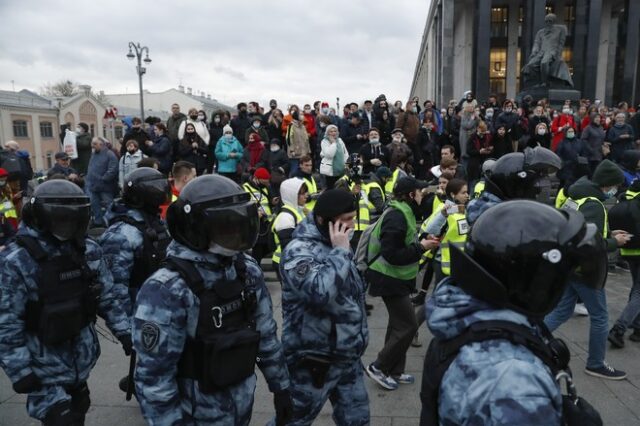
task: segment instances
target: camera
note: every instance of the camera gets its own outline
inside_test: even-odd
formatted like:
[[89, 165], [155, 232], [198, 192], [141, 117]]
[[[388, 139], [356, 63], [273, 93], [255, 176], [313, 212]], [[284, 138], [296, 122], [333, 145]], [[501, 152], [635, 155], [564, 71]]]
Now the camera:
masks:
[[360, 157], [358, 153], [354, 153], [350, 155], [350, 156], [347, 162], [349, 166], [348, 176], [350, 180], [356, 183], [360, 183], [362, 180], [363, 169], [362, 162]]

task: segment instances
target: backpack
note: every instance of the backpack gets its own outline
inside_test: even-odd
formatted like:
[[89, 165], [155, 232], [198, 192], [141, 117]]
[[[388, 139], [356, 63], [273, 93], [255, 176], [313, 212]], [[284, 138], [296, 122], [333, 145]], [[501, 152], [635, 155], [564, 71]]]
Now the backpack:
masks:
[[8, 172], [9, 179], [19, 179], [22, 175], [22, 166], [20, 158], [13, 152], [5, 151], [0, 152], [0, 167], [4, 169]]
[[615, 230], [620, 229], [634, 235], [623, 248], [628, 249], [640, 249], [640, 236], [638, 224], [640, 220], [640, 206], [637, 200], [634, 199], [628, 200], [623, 199], [612, 207], [608, 212], [609, 224], [610, 229]]
[[382, 221], [386, 214], [391, 209], [387, 208], [379, 218], [368, 226], [362, 233], [354, 254], [354, 260], [357, 270], [363, 275], [369, 268], [371, 264], [376, 261], [381, 254], [381, 252], [375, 253], [370, 260], [369, 257], [369, 244], [372, 234], [376, 228], [382, 225]]
[[570, 355], [568, 348], [562, 340], [554, 338], [547, 329], [549, 344], [527, 327], [507, 321], [489, 320], [474, 323], [461, 334], [451, 339], [446, 340], [433, 338], [429, 346], [424, 362], [422, 384], [420, 395], [422, 406], [420, 421], [420, 426], [439, 426], [438, 408], [440, 388], [443, 378], [450, 365], [457, 357], [461, 348], [471, 343], [499, 339], [504, 339], [516, 345], [526, 347], [551, 370], [552, 377], [557, 381], [565, 378], [569, 395], [563, 395], [563, 425], [599, 426], [603, 424], [599, 413], [585, 400], [577, 396], [568, 366]]

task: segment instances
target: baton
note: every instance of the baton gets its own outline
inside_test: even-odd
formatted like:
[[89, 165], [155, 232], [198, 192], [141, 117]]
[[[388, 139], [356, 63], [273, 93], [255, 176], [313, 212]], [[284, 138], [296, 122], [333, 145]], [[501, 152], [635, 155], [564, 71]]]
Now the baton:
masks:
[[136, 359], [136, 351], [132, 350], [130, 357], [130, 363], [128, 377], [127, 382], [126, 401], [130, 401], [134, 390], [134, 384], [133, 377], [135, 369]]

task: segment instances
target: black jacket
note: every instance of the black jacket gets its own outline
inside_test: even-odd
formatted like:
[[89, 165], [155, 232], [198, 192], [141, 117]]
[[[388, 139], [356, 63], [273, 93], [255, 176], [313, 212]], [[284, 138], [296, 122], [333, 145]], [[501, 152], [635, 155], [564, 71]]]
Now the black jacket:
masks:
[[[424, 251], [418, 242], [413, 242], [406, 247], [404, 243], [407, 230], [407, 223], [402, 212], [395, 209], [386, 214], [381, 225], [381, 255], [388, 262], [393, 265], [408, 265], [412, 263], [418, 262]], [[370, 296], [403, 296], [408, 295], [414, 291], [416, 282], [415, 278], [410, 280], [402, 280], [390, 277], [373, 270], [369, 269], [366, 274], [367, 281], [370, 283]]]

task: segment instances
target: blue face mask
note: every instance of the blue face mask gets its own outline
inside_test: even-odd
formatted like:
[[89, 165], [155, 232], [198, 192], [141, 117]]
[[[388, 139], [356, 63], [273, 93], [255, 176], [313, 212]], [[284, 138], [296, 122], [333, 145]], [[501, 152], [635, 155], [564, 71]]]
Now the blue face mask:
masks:
[[614, 197], [615, 196], [617, 192], [617, 188], [615, 187], [614, 187], [605, 192], [604, 194], [606, 198], [606, 199], [610, 199]]

